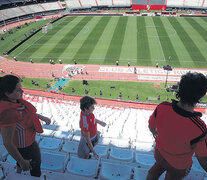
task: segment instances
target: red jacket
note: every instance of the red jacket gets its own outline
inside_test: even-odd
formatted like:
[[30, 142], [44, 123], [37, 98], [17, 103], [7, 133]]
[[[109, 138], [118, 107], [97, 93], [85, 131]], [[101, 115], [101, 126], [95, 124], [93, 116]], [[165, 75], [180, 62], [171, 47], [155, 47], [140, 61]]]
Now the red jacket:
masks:
[[97, 122], [93, 113], [87, 115], [85, 114], [81, 111], [80, 120], [79, 124], [81, 129], [81, 133], [84, 137], [84, 132], [90, 132], [90, 138], [92, 138], [96, 136], [97, 132]]
[[43, 130], [38, 117], [36, 113], [36, 108], [30, 103], [22, 99], [18, 103], [14, 103], [7, 101], [0, 101], [0, 127], [3, 127], [16, 126], [13, 142], [19, 148], [23, 148], [29, 146], [34, 142], [35, 138], [36, 132], [41, 133], [43, 132]]
[[158, 136], [156, 138], [156, 147], [164, 158], [174, 167], [178, 169], [184, 169], [190, 167], [192, 164], [192, 157], [195, 152], [197, 156], [203, 157], [201, 156], [207, 156], [207, 131], [206, 124], [200, 119], [201, 113], [197, 112], [189, 112], [184, 110], [177, 106], [177, 101], [173, 101], [172, 103], [166, 102], [159, 104], [154, 112], [151, 116], [149, 120], [149, 127], [156, 128], [158, 132]]

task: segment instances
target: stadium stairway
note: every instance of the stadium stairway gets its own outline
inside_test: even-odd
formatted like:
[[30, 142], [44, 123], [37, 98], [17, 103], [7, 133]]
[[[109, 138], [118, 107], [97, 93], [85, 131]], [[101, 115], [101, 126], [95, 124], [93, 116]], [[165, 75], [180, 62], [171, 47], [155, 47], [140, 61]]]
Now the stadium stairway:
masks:
[[[92, 156], [89, 160], [77, 158], [77, 149], [81, 134], [78, 123], [79, 123], [79, 118], [80, 110], [78, 102], [60, 100], [44, 97], [36, 97], [29, 95], [24, 95], [24, 98], [31, 102], [41, 114], [49, 116], [52, 120], [52, 124], [48, 126], [43, 124], [44, 133], [36, 135], [36, 139], [40, 148], [42, 156], [42, 162], [41, 166], [42, 172], [41, 178], [31, 177], [28, 172], [16, 173], [16, 162], [8, 153], [3, 145], [2, 138], [0, 135], [0, 179], [13, 180], [24, 180], [43, 179], [52, 180], [61, 179], [84, 180], [92, 179], [125, 180], [133, 179], [136, 180], [142, 180], [146, 179], [148, 171], [155, 161], [153, 154], [153, 150], [154, 142], [147, 127], [147, 123], [149, 116], [153, 111], [150, 111], [125, 107], [116, 107], [108, 105], [97, 105], [94, 113], [97, 118], [106, 122], [108, 127], [102, 128], [98, 127], [102, 134], [99, 142], [95, 149], [100, 158], [97, 160]], [[194, 162], [190, 173], [184, 180], [206, 180], [207, 175], [202, 169], [194, 156], [193, 159]], [[129, 124], [131, 124], [130, 131], [133, 127], [135, 128], [129, 136], [126, 136], [126, 129], [129, 129]], [[159, 179], [163, 180], [165, 175], [164, 173]], [[114, 129], [114, 134], [112, 134], [112, 129]]]

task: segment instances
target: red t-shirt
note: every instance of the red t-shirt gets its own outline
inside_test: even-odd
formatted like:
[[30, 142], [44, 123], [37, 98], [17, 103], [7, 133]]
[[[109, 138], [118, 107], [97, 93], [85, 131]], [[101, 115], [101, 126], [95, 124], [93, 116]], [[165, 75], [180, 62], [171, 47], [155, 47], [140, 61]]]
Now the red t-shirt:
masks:
[[90, 132], [90, 138], [94, 138], [92, 137], [96, 136], [97, 132], [97, 122], [93, 113], [92, 113], [88, 115], [84, 114], [81, 110], [80, 120], [79, 124], [81, 129], [81, 133], [84, 137], [84, 132]]
[[42, 129], [39, 119], [36, 114], [36, 108], [30, 103], [24, 100], [20, 100], [20, 102], [18, 103], [14, 103], [6, 101], [0, 101], [0, 127], [5, 127], [16, 126], [15, 133], [13, 139], [14, 144], [19, 148], [24, 148], [29, 146], [34, 142], [35, 138], [36, 132], [43, 132]]
[[164, 102], [158, 105], [156, 109], [150, 117], [149, 122], [149, 127], [153, 128], [157, 128], [158, 134], [156, 141], [156, 147], [162, 155], [168, 162], [170, 164], [174, 167], [178, 169], [184, 169], [190, 167], [192, 164], [192, 157], [195, 152], [197, 156], [203, 157], [201, 156], [207, 156], [207, 131], [206, 124], [200, 119], [201, 113], [197, 112], [189, 112], [182, 109], [177, 106], [177, 101], [173, 101], [172, 103]]

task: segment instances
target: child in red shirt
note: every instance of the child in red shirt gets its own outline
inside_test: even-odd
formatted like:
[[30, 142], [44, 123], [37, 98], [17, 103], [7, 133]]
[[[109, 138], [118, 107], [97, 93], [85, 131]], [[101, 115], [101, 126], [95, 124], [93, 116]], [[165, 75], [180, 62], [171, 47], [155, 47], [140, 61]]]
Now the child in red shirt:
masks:
[[88, 96], [84, 96], [80, 101], [80, 105], [81, 111], [80, 120], [79, 124], [81, 129], [81, 138], [78, 149], [78, 156], [81, 158], [89, 159], [90, 158], [90, 154], [88, 153], [92, 152], [95, 158], [98, 159], [98, 155], [96, 153], [94, 149], [94, 147], [98, 142], [100, 136], [100, 132], [97, 131], [97, 123], [104, 127], [106, 126], [106, 123], [96, 119], [93, 113], [94, 109], [94, 105], [96, 104], [96, 101], [92, 98]]

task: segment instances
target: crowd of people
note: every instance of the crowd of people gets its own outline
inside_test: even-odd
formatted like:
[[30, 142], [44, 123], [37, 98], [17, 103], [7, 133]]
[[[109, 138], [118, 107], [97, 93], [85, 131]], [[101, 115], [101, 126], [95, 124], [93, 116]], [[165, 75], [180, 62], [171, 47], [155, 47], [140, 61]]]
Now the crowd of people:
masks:
[[[157, 180], [166, 171], [166, 180], [180, 180], [187, 176], [191, 169], [192, 163], [192, 156], [195, 154], [202, 168], [207, 172], [207, 128], [205, 123], [200, 118], [202, 114], [194, 111], [196, 104], [200, 102], [205, 95], [207, 90], [207, 79], [202, 73], [189, 73], [182, 76], [176, 96], [178, 101], [174, 100], [171, 102], [163, 102], [158, 105], [149, 119], [149, 128], [152, 133], [156, 143], [154, 154], [156, 162], [149, 171], [147, 176], [147, 180]], [[3, 143], [9, 153], [17, 162], [17, 173], [24, 171], [30, 170], [30, 174], [37, 177], [41, 177], [41, 155], [39, 147], [35, 139], [36, 133], [42, 133], [43, 129], [40, 120], [44, 122], [48, 125], [52, 122], [50, 119], [37, 113], [36, 108], [30, 103], [22, 98], [23, 92], [20, 78], [12, 74], [0, 77], [0, 131], [3, 139]], [[81, 111], [80, 115], [79, 126], [81, 130], [81, 137], [78, 148], [77, 154], [79, 158], [90, 159], [93, 155], [96, 160], [99, 157], [94, 148], [99, 141], [100, 133], [97, 128], [97, 124], [105, 127], [106, 123], [95, 118], [93, 113], [96, 103], [95, 99], [89, 96], [85, 96], [80, 99], [80, 107]], [[136, 98], [139, 99], [138, 93]], [[20, 139], [20, 134], [22, 134]]]
[[31, 83], [36, 86], [39, 87], [40, 87], [40, 84], [36, 82], [33, 80], [31, 80]]

